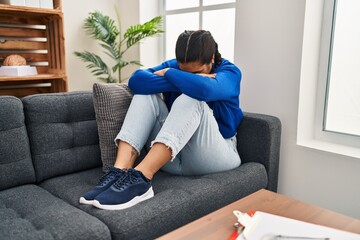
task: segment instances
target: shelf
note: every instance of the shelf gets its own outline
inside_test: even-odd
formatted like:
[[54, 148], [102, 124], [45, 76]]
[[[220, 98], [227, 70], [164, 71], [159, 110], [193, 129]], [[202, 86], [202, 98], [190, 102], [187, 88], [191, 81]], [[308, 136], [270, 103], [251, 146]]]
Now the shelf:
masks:
[[23, 6], [19, 6], [4, 4], [0, 4], [0, 11], [5, 11], [10, 12], [16, 14], [27, 14], [43, 16], [52, 15], [62, 15], [62, 10], [60, 9], [53, 9], [39, 8]]
[[12, 81], [10, 82], [22, 81], [41, 80], [49, 80], [58, 79], [62, 79], [66, 78], [66, 75], [64, 74], [37, 74], [39, 75], [21, 76], [0, 76], [0, 82], [7, 82]]
[[41, 8], [0, 4], [0, 66], [6, 57], [12, 54], [17, 54], [22, 56], [26, 59], [27, 65], [36, 66], [38, 74], [29, 76], [0, 76], [0, 95], [11, 95], [21, 97], [32, 94], [39, 93], [46, 93], [64, 92], [68, 91], [65, 61], [65, 44], [63, 22], [62, 4], [61, 0], [53, 0], [54, 9]]

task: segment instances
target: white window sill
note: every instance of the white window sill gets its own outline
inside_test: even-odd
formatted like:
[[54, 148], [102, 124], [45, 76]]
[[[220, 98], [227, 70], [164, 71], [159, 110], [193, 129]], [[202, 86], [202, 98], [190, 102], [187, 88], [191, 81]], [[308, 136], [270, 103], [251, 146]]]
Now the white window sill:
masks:
[[360, 159], [360, 148], [349, 146], [333, 143], [328, 142], [316, 139], [310, 139], [306, 140], [298, 140], [297, 145], [314, 149], [327, 152], [341, 155], [349, 157], [358, 158]]

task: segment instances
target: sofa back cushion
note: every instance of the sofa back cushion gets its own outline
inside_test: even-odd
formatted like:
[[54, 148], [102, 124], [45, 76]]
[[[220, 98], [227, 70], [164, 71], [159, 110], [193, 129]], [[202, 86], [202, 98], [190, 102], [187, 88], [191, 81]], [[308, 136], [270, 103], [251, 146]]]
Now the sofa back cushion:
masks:
[[98, 134], [91, 92], [73, 92], [69, 93], [41, 94], [29, 96], [22, 99], [24, 106], [25, 117], [30, 141], [31, 149], [36, 175], [37, 181], [41, 181], [52, 177], [96, 167], [101, 165]]
[[18, 98], [10, 96], [0, 96], [0, 190], [6, 189], [12, 187], [35, 182], [35, 174], [32, 162], [28, 137], [25, 126], [23, 108], [22, 102]]

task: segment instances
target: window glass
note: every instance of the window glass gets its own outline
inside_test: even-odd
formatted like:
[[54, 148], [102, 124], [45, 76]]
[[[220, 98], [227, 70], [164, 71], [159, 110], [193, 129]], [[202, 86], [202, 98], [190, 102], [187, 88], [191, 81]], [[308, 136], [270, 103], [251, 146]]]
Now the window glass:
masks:
[[173, 10], [186, 8], [197, 7], [199, 6], [199, 0], [166, 0], [165, 3], [166, 10]]
[[325, 114], [325, 131], [337, 132], [355, 135], [360, 135], [360, 46], [360, 0], [337, 0], [335, 5], [333, 29], [333, 33], [331, 53], [328, 76], [327, 99]]
[[165, 45], [166, 47], [165, 51], [166, 59], [170, 59], [175, 58], [175, 47], [176, 41], [179, 35], [185, 30], [195, 30], [199, 29], [199, 13], [197, 12], [193, 12], [191, 13], [177, 14], [171, 15], [167, 15], [166, 18], [166, 27], [165, 31], [166, 35]]
[[203, 0], [203, 5], [205, 6], [219, 4], [231, 3], [235, 3], [235, 0]]
[[207, 11], [203, 12], [203, 29], [207, 30], [211, 32], [215, 40], [218, 44], [218, 48], [223, 57], [229, 60], [229, 61], [233, 61], [234, 57], [234, 52], [235, 30], [235, 11], [234, 7], [229, 9], [223, 9], [219, 10]]

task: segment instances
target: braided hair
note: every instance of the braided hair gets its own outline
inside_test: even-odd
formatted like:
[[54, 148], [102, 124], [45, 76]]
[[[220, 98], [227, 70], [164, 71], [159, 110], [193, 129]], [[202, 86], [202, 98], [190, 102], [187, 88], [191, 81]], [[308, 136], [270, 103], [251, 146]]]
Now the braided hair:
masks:
[[192, 31], [187, 31], [187, 30], [182, 33], [179, 36], [176, 43], [176, 47], [175, 52], [177, 61], [181, 63], [186, 63], [198, 61], [202, 64], [207, 64], [211, 63], [212, 58], [214, 54], [214, 69], [220, 65], [222, 61], [222, 57], [218, 50], [218, 45], [209, 31], [202, 30]]

